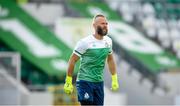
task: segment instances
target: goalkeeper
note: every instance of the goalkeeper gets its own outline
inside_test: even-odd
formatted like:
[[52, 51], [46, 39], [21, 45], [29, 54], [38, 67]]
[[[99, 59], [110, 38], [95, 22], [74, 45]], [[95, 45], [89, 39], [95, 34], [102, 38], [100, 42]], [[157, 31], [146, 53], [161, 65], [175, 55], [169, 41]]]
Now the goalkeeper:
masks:
[[80, 67], [79, 71], [77, 75], [76, 85], [77, 89], [78, 100], [81, 104], [82, 105], [103, 105], [104, 103], [104, 91], [103, 74], [103, 70], [105, 65], [106, 59], [108, 64], [109, 70], [112, 76], [112, 88], [110, 88], [114, 91], [118, 90], [119, 87], [117, 75], [115, 62], [113, 58], [112, 47], [112, 39], [107, 36], [106, 36], [108, 32], [108, 23], [105, 16], [101, 14], [97, 14], [99, 15], [94, 16], [93, 22], [93, 26], [95, 30], [95, 33], [84, 38], [79, 41], [76, 46], [69, 60], [68, 67], [64, 88], [65, 93], [70, 94], [73, 92], [72, 77], [72, 76], [74, 69], [75, 64], [80, 58]]

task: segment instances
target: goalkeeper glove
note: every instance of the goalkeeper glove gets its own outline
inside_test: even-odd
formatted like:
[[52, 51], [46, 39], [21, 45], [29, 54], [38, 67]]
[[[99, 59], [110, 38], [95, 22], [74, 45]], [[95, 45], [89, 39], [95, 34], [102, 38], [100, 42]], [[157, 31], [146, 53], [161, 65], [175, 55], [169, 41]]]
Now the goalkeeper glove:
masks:
[[64, 92], [67, 94], [71, 94], [73, 91], [72, 78], [73, 77], [67, 76], [65, 81], [64, 88]]
[[113, 74], [115, 75], [112, 75], [112, 91], [117, 91], [119, 89], [119, 85], [118, 81], [117, 74]]

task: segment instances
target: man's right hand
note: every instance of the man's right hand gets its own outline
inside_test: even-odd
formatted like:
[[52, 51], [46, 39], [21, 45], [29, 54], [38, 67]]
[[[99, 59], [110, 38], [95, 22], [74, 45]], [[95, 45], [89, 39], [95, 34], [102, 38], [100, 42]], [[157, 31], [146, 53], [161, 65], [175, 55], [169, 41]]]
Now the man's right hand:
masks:
[[67, 94], [72, 94], [73, 91], [72, 78], [73, 77], [67, 76], [65, 81], [64, 88], [64, 92]]

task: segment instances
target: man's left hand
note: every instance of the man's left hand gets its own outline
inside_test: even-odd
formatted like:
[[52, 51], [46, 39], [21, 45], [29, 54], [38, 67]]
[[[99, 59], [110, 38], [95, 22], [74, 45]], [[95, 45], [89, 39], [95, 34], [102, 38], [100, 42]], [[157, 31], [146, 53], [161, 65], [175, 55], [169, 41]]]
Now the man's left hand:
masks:
[[119, 89], [119, 85], [118, 81], [117, 74], [113, 74], [115, 75], [112, 75], [112, 91], [117, 91]]

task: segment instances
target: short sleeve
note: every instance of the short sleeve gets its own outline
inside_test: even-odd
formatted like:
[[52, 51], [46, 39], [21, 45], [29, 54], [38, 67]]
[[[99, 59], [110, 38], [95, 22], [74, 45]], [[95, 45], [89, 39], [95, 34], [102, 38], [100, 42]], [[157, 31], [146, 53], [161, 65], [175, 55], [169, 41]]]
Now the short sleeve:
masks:
[[73, 52], [74, 53], [80, 57], [81, 56], [86, 52], [87, 48], [87, 43], [82, 40], [80, 40], [76, 45]]

